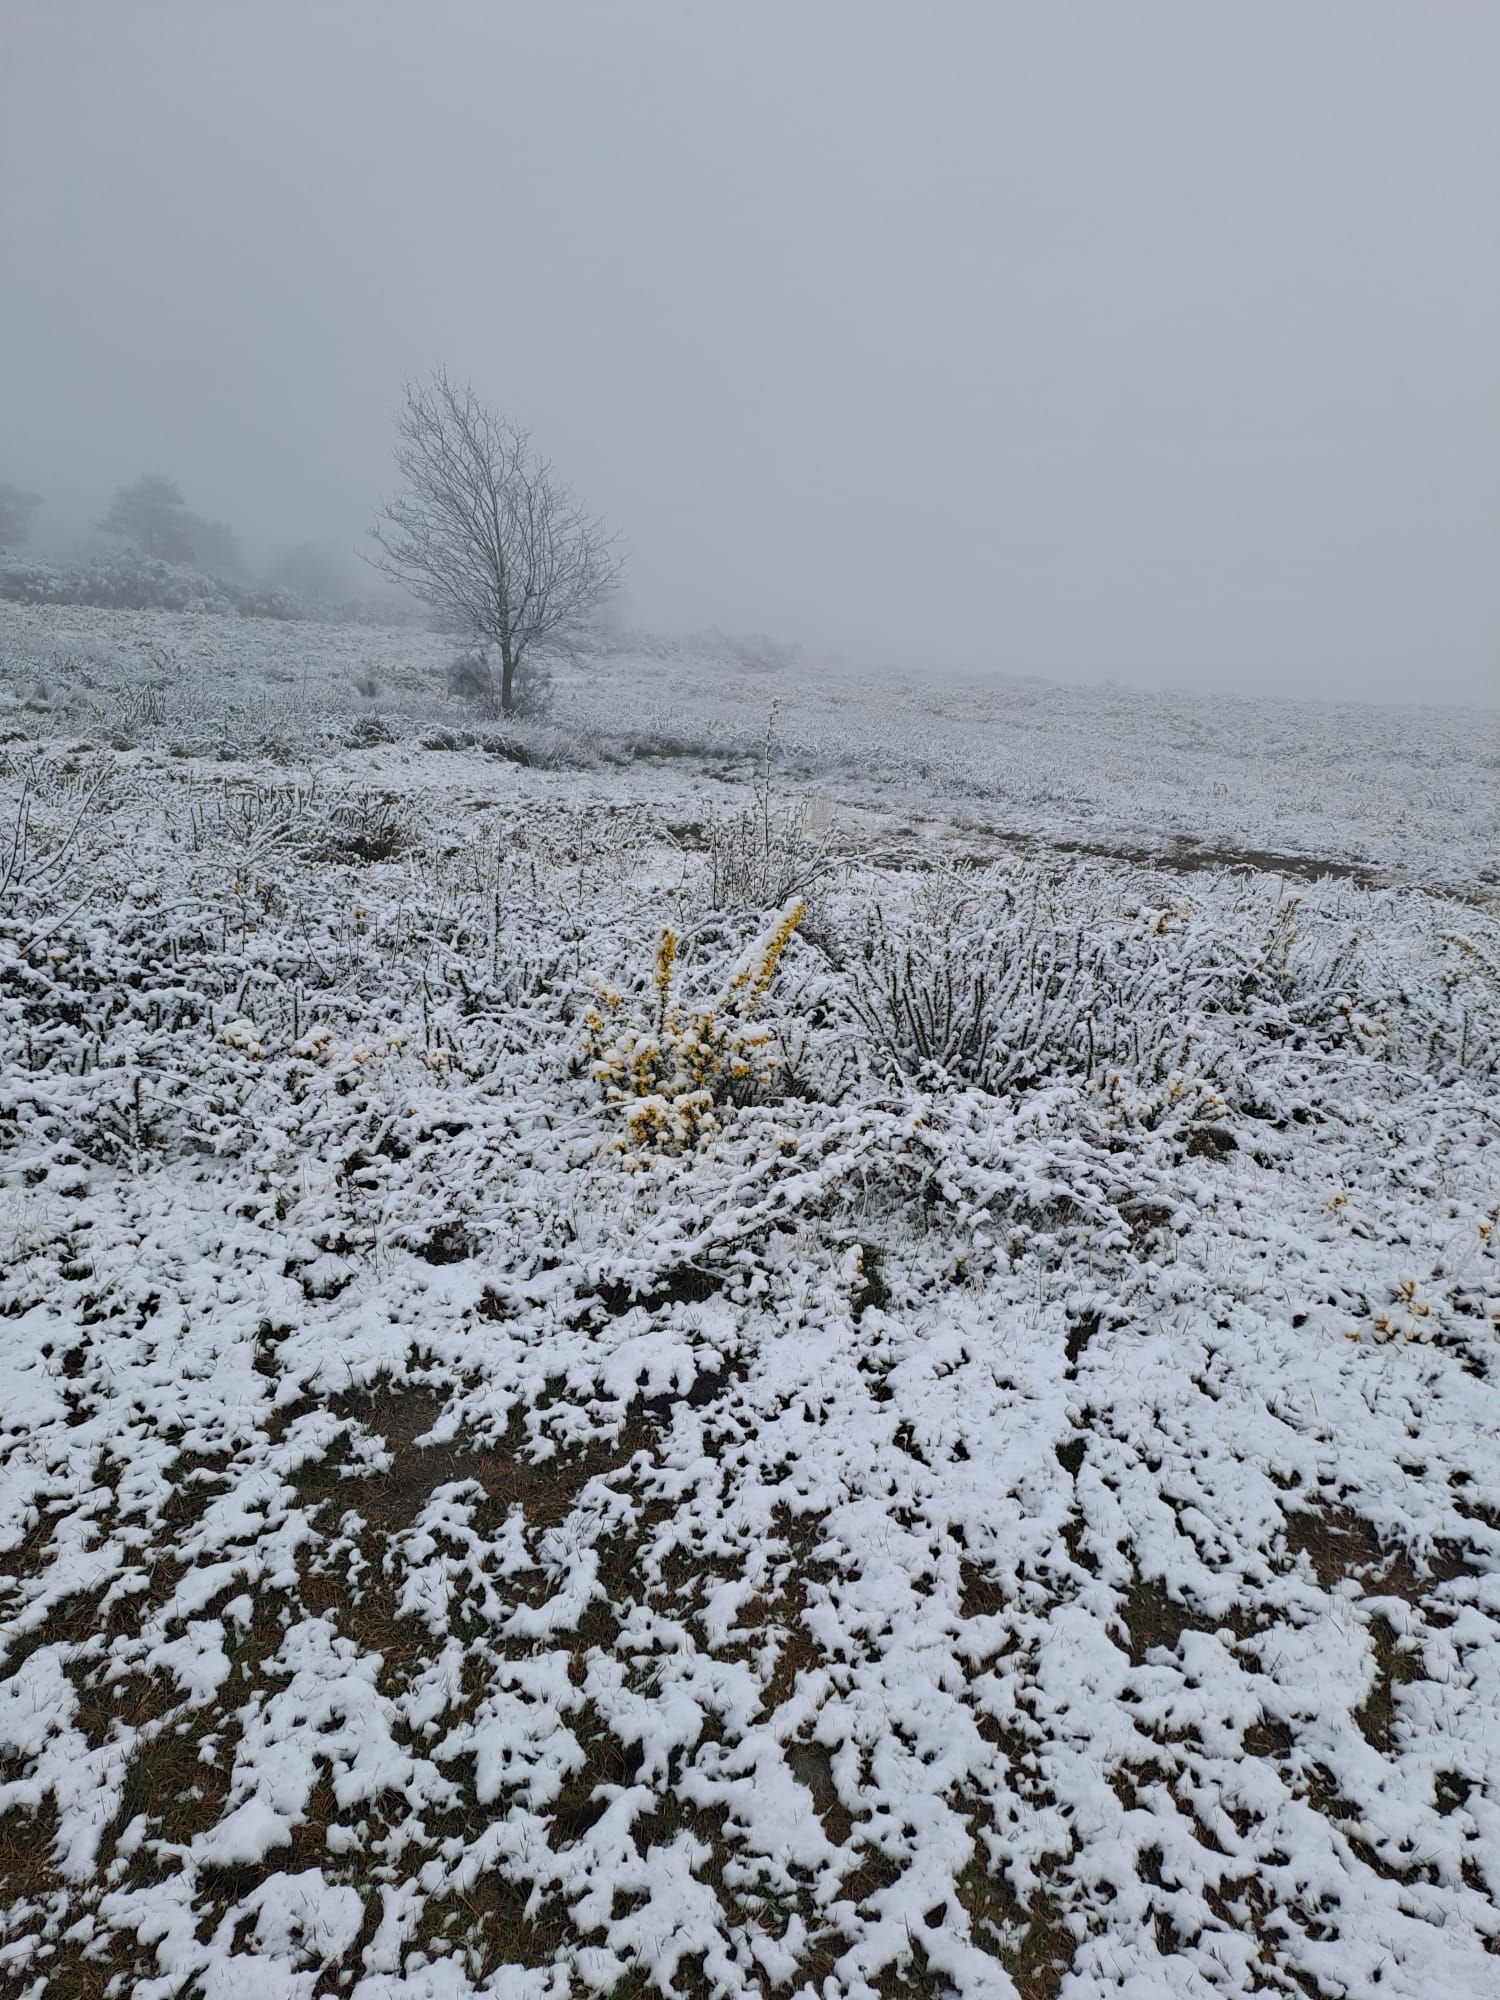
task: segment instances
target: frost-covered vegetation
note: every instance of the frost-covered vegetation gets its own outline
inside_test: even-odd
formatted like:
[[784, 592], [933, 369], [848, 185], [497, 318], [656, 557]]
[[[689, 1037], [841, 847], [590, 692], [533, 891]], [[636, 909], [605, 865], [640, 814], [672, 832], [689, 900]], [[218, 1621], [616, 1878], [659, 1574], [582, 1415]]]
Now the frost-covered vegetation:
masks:
[[0, 558], [0, 599], [24, 605], [76, 606], [117, 610], [186, 612], [288, 619], [304, 616], [303, 609], [290, 594], [265, 585], [252, 585], [206, 574], [190, 567], [130, 552], [114, 552], [67, 565], [16, 555]]
[[[363, 772], [386, 788], [432, 781], [407, 755], [423, 746], [484, 753], [499, 746], [578, 771], [584, 795], [668, 802], [681, 820], [744, 811], [763, 758], [769, 710], [777, 709], [775, 775], [784, 804], [801, 805], [812, 836], [832, 801], [861, 845], [899, 862], [958, 847], [978, 859], [1025, 840], [1194, 866], [1242, 862], [1443, 886], [1466, 898], [1500, 898], [1500, 728], [1494, 710], [1424, 709], [1166, 695], [1122, 687], [1068, 689], [1027, 681], [950, 682], [923, 673], [860, 675], [846, 668], [763, 670], [771, 654], [709, 634], [690, 642], [603, 633], [580, 638], [570, 667], [558, 661], [547, 714], [500, 727], [481, 703], [445, 696], [458, 642], [420, 630], [0, 604], [0, 733], [94, 733], [113, 724], [146, 747], [306, 764], [368, 733]], [[484, 771], [445, 770], [442, 782], [486, 793], [495, 780]]]
[[[1500, 1269], [1500, 934], [1483, 876], [1488, 748], [1472, 721], [1244, 704], [1229, 717], [1157, 697], [787, 683], [767, 777], [765, 673], [633, 643], [559, 669], [550, 720], [496, 725], [444, 692], [449, 645], [423, 634], [12, 609], [0, 623], [0, 1648], [0, 1984], [28, 1996], [589, 1994], [1494, 1995], [1500, 1925]], [[1378, 818], [1361, 801], [1399, 735]]]

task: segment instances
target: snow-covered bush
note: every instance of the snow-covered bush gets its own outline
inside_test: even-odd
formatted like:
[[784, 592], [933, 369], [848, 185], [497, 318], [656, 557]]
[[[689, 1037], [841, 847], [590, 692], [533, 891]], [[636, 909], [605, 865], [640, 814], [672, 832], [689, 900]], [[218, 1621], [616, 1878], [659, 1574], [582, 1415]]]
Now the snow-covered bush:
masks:
[[398, 801], [365, 790], [327, 801], [323, 815], [323, 827], [314, 844], [314, 852], [324, 858], [365, 862], [389, 860], [411, 845], [414, 837], [409, 814]]
[[850, 974], [852, 1006], [878, 1044], [913, 1078], [949, 1078], [997, 1095], [1024, 1092], [1056, 1077], [1101, 1080], [1114, 1069], [1157, 1079], [1187, 1063], [1183, 1012], [1167, 997], [1167, 966], [1154, 941], [1158, 919], [1106, 929], [1080, 873], [1071, 897], [1037, 874], [1019, 891], [1006, 880], [973, 882], [959, 873], [939, 873], [904, 917], [892, 917], [876, 902], [840, 944]]
[[450, 695], [480, 704], [488, 714], [498, 711], [498, 696], [492, 674], [489, 648], [476, 640], [470, 640], [464, 644], [448, 663], [446, 674], [446, 686]]
[[778, 809], [759, 797], [753, 805], [731, 814], [711, 816], [706, 831], [710, 870], [709, 889], [713, 907], [760, 911], [778, 908], [793, 896], [806, 900], [839, 862], [828, 827], [817, 825], [811, 808], [803, 800]]
[[818, 819], [805, 799], [781, 806], [773, 798], [773, 767], [777, 711], [774, 707], [769, 718], [751, 803], [734, 813], [711, 815], [707, 828], [710, 900], [715, 908], [739, 908], [762, 911], [780, 908], [793, 898], [806, 902], [817, 886], [839, 863], [829, 822]]
[[158, 610], [252, 616], [289, 621], [306, 615], [295, 600], [272, 587], [241, 584], [136, 554], [117, 553], [72, 566], [57, 566], [42, 561], [9, 559], [0, 565], [0, 597], [24, 604], [84, 605], [117, 610]]
[[951, 1080], [1012, 1097], [1062, 1079], [1084, 1082], [1108, 1095], [1122, 1118], [1143, 1118], [1149, 1104], [1218, 1115], [1227, 1100], [1258, 1108], [1265, 1098], [1257, 1077], [1283, 1068], [1287, 1058], [1381, 1060], [1438, 1072], [1453, 1064], [1479, 1075], [1495, 1074], [1498, 1041], [1480, 989], [1466, 995], [1457, 970], [1434, 961], [1393, 981], [1358, 930], [1309, 911], [1303, 898], [1246, 889], [1231, 922], [1218, 910], [1199, 914], [1188, 900], [1158, 908], [1111, 901], [1098, 874], [1080, 868], [1067, 879], [938, 873], [898, 916], [874, 902], [838, 939], [855, 1013], [900, 1072], [917, 1081]]
[[772, 1034], [755, 1021], [787, 944], [805, 914], [803, 903], [793, 900], [743, 954], [717, 996], [693, 1009], [682, 1010], [673, 994], [679, 940], [676, 931], [664, 927], [657, 944], [651, 978], [652, 996], [648, 1018], [630, 1018], [626, 996], [606, 981], [595, 981], [595, 1002], [585, 1014], [584, 1059], [593, 1078], [604, 1087], [608, 1100], [623, 1109], [629, 1141], [636, 1146], [680, 1150], [703, 1144], [717, 1128], [719, 1110], [772, 1080], [778, 1066]]
[[[479, 638], [469, 637], [448, 663], [445, 679], [448, 695], [473, 703], [486, 715], [499, 716], [502, 709], [501, 692], [494, 674], [493, 649]], [[528, 656], [515, 674], [510, 711], [512, 718], [535, 720], [545, 715], [550, 707], [554, 682], [551, 667], [544, 655]]]

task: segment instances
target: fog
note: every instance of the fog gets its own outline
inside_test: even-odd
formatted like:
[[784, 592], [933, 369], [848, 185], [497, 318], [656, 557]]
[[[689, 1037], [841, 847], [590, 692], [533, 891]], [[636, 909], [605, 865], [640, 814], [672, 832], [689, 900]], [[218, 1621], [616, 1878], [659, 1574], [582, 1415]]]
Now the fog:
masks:
[[628, 616], [642, 625], [764, 630], [871, 665], [1387, 699], [1494, 700], [1500, 673], [1500, 12], [1480, 4], [1136, 4], [1126, 8], [800, 6], [164, 5], [8, 0], [0, 12], [0, 477], [46, 495], [37, 538], [72, 532], [102, 512], [115, 486], [159, 467], [259, 555], [312, 536], [354, 547], [390, 482], [390, 428], [404, 376], [442, 362], [527, 424], [583, 498], [617, 527], [629, 558]]

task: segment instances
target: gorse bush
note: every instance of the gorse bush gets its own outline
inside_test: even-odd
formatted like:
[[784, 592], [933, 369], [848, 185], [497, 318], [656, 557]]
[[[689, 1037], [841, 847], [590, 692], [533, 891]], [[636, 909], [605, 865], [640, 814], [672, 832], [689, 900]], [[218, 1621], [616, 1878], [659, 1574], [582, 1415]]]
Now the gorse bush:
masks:
[[719, 993], [705, 1004], [684, 1011], [673, 994], [679, 939], [670, 927], [661, 932], [652, 969], [650, 1011], [646, 1018], [629, 1018], [627, 998], [607, 982], [595, 981], [595, 1003], [585, 1015], [584, 1061], [612, 1103], [623, 1109], [629, 1141], [636, 1146], [680, 1151], [703, 1143], [716, 1128], [718, 1111], [770, 1081], [779, 1065], [771, 1034], [755, 1018], [790, 938], [804, 917], [804, 905], [794, 900], [742, 956]]
[[321, 833], [312, 850], [326, 859], [359, 862], [373, 862], [393, 859], [412, 845], [415, 837], [408, 811], [398, 801], [370, 792], [360, 792], [329, 802]]
[[852, 1010], [874, 1043], [903, 1076], [922, 1082], [952, 1081], [1012, 1097], [1066, 1078], [1119, 1093], [1124, 1106], [1177, 1079], [1176, 1099], [1222, 1110], [1225, 1097], [1255, 1102], [1254, 1068], [1272, 1054], [1377, 1059], [1440, 1074], [1446, 1066], [1493, 1076], [1500, 1061], [1492, 1010], [1484, 1004], [1482, 955], [1468, 949], [1475, 990], [1466, 994], [1456, 967], [1424, 984], [1390, 985], [1364, 939], [1322, 918], [1309, 925], [1303, 899], [1244, 892], [1236, 922], [1199, 920], [1188, 902], [1156, 909], [1112, 907], [1100, 884], [1081, 871], [1062, 882], [1034, 874], [1028, 885], [940, 874], [901, 918], [874, 904], [837, 939]]
[[1170, 966], [1146, 936], [1171, 919], [1153, 914], [1140, 934], [1109, 935], [1093, 911], [1083, 920], [1064, 914], [1054, 884], [1038, 878], [1020, 894], [1005, 884], [971, 888], [961, 876], [939, 875], [904, 920], [891, 919], [877, 902], [841, 941], [854, 1011], [874, 1041], [905, 1074], [921, 1080], [952, 1079], [997, 1095], [1024, 1091], [1062, 1077], [1099, 1080], [1119, 1068], [1158, 1078], [1187, 1061], [1181, 988], [1169, 995]]

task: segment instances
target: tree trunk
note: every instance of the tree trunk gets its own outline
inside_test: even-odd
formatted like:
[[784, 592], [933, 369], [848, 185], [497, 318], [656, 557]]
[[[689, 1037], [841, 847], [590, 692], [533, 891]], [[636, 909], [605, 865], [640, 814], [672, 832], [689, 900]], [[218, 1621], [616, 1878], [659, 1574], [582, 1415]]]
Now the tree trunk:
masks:
[[501, 694], [502, 715], [508, 718], [512, 715], [513, 707], [514, 677], [516, 661], [512, 646], [507, 642], [502, 641], [501, 650], [502, 673]]

